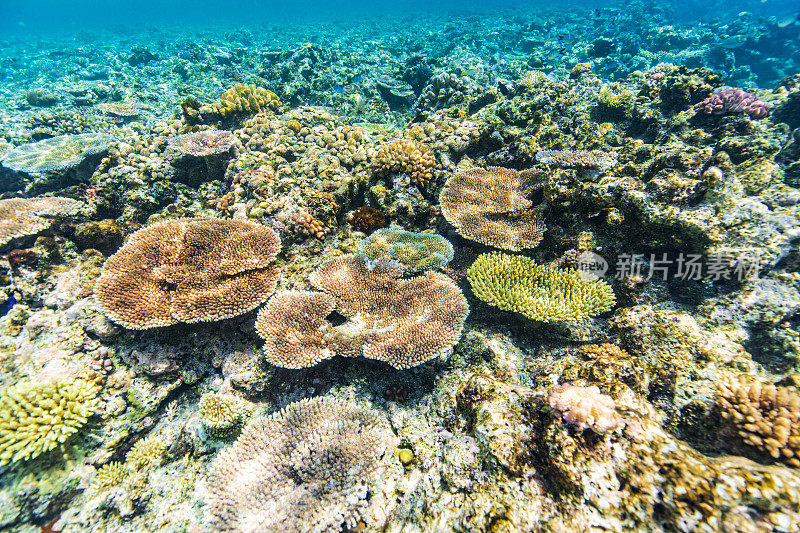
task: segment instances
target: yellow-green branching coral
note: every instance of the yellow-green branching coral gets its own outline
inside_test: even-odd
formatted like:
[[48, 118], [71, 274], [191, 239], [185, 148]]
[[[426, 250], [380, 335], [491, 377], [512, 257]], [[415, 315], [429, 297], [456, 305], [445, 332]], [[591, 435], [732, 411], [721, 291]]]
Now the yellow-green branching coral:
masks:
[[137, 441], [128, 452], [126, 455], [126, 467], [133, 471], [141, 470], [142, 468], [154, 466], [161, 462], [163, 453], [167, 450], [168, 445], [162, 436], [156, 433], [152, 433], [146, 437]]
[[205, 429], [211, 434], [217, 436], [224, 436], [237, 429], [241, 422], [244, 409], [243, 402], [238, 398], [230, 394], [206, 393], [201, 398], [199, 404], [200, 419]]
[[576, 270], [560, 269], [538, 265], [530, 258], [493, 252], [479, 256], [466, 273], [476, 296], [488, 304], [504, 310], [514, 311], [534, 320], [545, 322], [570, 321], [595, 316], [612, 308], [616, 300], [611, 286], [601, 280], [584, 281]]
[[118, 461], [112, 461], [99, 468], [95, 473], [91, 481], [91, 488], [96, 491], [99, 491], [117, 486], [123, 483], [128, 477], [130, 473], [125, 464]]
[[0, 465], [22, 460], [29, 460], [57, 447], [79, 430], [93, 413], [99, 401], [97, 397], [99, 390], [97, 386], [85, 380], [66, 377], [46, 383], [40, 383], [28, 381], [0, 390]]

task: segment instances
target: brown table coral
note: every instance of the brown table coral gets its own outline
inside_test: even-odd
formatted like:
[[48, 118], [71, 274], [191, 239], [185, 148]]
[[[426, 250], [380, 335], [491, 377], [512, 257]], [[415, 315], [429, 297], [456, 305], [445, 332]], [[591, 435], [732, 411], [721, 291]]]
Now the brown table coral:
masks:
[[50, 227], [56, 217], [76, 215], [84, 203], [73, 199], [61, 197], [41, 197], [28, 199], [18, 198], [0, 200], [0, 247], [17, 238], [33, 235]]
[[[436, 357], [450, 348], [458, 341], [469, 307], [460, 290], [446, 277], [433, 273], [409, 279], [399, 279], [403, 269], [388, 261], [379, 261], [372, 265], [363, 256], [345, 255], [326, 262], [310, 276], [311, 283], [326, 293], [304, 292], [288, 292], [277, 295], [259, 313], [256, 323], [257, 332], [265, 341], [264, 350], [267, 360], [280, 367], [297, 368], [312, 366], [336, 354], [353, 357], [360, 355], [386, 362], [398, 369], [411, 368]], [[334, 309], [350, 320], [335, 327], [325, 319]]]
[[488, 167], [487, 169], [475, 168], [459, 171], [448, 180], [439, 197], [443, 216], [463, 237], [494, 247], [515, 251], [537, 247], [546, 229], [537, 211], [529, 198], [534, 190], [534, 174], [530, 171], [519, 171], [500, 167]]
[[144, 329], [170, 325], [180, 322], [190, 323], [230, 318], [252, 310], [263, 302], [274, 292], [278, 271], [273, 261], [280, 247], [280, 240], [273, 230], [255, 223], [207, 218], [188, 218], [157, 223], [135, 232], [121, 249], [107, 260], [95, 285], [95, 298], [106, 315], [118, 324], [131, 329]]

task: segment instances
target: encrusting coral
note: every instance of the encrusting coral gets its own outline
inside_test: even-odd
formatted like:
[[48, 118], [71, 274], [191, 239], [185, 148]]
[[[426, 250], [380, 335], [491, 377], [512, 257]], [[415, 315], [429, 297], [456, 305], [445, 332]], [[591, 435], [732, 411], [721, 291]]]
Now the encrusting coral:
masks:
[[360, 252], [370, 260], [387, 259], [393, 259], [402, 264], [407, 272], [411, 273], [433, 268], [444, 267], [453, 257], [454, 252], [451, 243], [443, 237], [430, 233], [415, 233], [397, 229], [385, 228], [376, 231], [362, 241], [360, 245]]
[[600, 434], [616, 429], [620, 424], [620, 419], [615, 410], [615, 401], [609, 396], [601, 393], [597, 386], [590, 386], [586, 387], [567, 383], [555, 386], [549, 391], [548, 402], [552, 410], [566, 421], [583, 429], [589, 428]]
[[62, 444], [82, 427], [93, 413], [98, 404], [98, 387], [84, 380], [68, 377], [45, 383], [26, 381], [0, 390], [0, 465], [22, 460], [29, 460]]
[[517, 312], [531, 319], [544, 322], [569, 321], [595, 316], [610, 309], [616, 303], [612, 287], [601, 280], [584, 281], [576, 270], [560, 269], [539, 265], [526, 257], [493, 252], [480, 255], [467, 271], [467, 277], [476, 296], [488, 304], [501, 309]]
[[800, 391], [794, 387], [786, 387], [769, 384], [765, 385], [756, 379], [743, 375], [722, 380], [718, 385], [717, 400], [722, 409], [722, 416], [733, 424], [738, 434], [746, 444], [757, 448], [773, 457], [796, 467], [800, 467]]
[[18, 172], [28, 173], [57, 172], [76, 167], [88, 157], [106, 151], [114, 140], [110, 135], [102, 133], [83, 133], [62, 135], [27, 144], [24, 144], [12, 149], [5, 153], [2, 162], [3, 166]]
[[381, 469], [381, 459], [393, 443], [393, 437], [387, 426], [378, 415], [355, 404], [327, 398], [303, 399], [268, 417], [255, 419], [245, 427], [242, 434], [234, 444], [220, 453], [214, 464], [209, 481], [210, 496], [208, 501], [213, 527], [216, 531], [235, 532], [332, 532], [354, 527], [360, 507], [366, 505], [367, 490]]
[[443, 216], [464, 237], [489, 246], [515, 251], [536, 247], [542, 239], [545, 229], [537, 209], [533, 208], [530, 196], [534, 190], [534, 174], [530, 171], [519, 172], [515, 170], [499, 167], [490, 167], [486, 169], [472, 168], [456, 172], [446, 183], [439, 196]]
[[56, 197], [41, 197], [28, 199], [16, 198], [0, 200], [0, 247], [17, 238], [35, 234], [50, 227], [54, 218], [75, 215], [83, 205], [82, 202], [68, 198]]
[[188, 218], [162, 222], [144, 228], [131, 235], [125, 245], [106, 261], [94, 288], [95, 297], [103, 312], [116, 323], [131, 329], [144, 329], [170, 325], [180, 322], [192, 323], [230, 318], [250, 311], [265, 301], [275, 290], [278, 273], [273, 261], [280, 247], [280, 240], [273, 230], [251, 222], [203, 218]]
[[[259, 312], [256, 322], [257, 333], [265, 340], [264, 351], [266, 359], [277, 366], [296, 368], [311, 366], [336, 354], [353, 357], [358, 355], [387, 362], [397, 369], [413, 367], [438, 356], [453, 346], [458, 341], [469, 307], [460, 290], [446, 277], [430, 272], [426, 275], [401, 280], [402, 267], [381, 259], [371, 266], [363, 256], [343, 255], [325, 263], [309, 277], [312, 285], [328, 293], [290, 292], [277, 295]], [[351, 320], [335, 327], [325, 319], [334, 309]]]
[[384, 176], [396, 173], [408, 173], [411, 177], [411, 182], [421, 188], [426, 187], [433, 177], [435, 165], [435, 159], [432, 151], [410, 139], [397, 139], [380, 147], [371, 163], [371, 167], [377, 175]]

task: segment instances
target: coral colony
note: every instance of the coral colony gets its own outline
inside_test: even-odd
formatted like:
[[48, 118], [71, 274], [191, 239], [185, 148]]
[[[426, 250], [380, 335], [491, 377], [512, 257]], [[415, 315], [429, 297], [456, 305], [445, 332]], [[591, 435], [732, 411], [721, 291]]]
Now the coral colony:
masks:
[[544, 6], [531, 12], [441, 13], [395, 17], [368, 12], [328, 22], [270, 20], [259, 26], [163, 29], [157, 24], [113, 34], [103, 29], [45, 38], [34, 31], [5, 39], [0, 56], [0, 472], [0, 531], [262, 532], [799, 531], [800, 501], [800, 23], [769, 3], [733, 9], [715, 3], [704, 24], [673, 18], [679, 4], [625, 2], [618, 7]]

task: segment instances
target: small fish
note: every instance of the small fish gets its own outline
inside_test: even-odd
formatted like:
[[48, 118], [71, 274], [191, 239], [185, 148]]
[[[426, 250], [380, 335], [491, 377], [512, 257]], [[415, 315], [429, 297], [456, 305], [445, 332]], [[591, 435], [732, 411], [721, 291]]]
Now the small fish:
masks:
[[363, 79], [363, 75], [361, 74], [357, 74], [352, 77], [352, 83], [360, 83]]
[[334, 86], [334, 90], [338, 93], [342, 94], [346, 92], [347, 88], [343, 85], [339, 84], [335, 85]]
[[596, 18], [600, 18], [602, 15], [601, 10], [598, 8], [596, 8], [594, 12], [595, 12], [595, 16]]
[[7, 298], [4, 302], [0, 303], [0, 317], [5, 316], [13, 307], [16, 302], [16, 299], [12, 292]]

